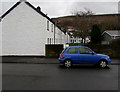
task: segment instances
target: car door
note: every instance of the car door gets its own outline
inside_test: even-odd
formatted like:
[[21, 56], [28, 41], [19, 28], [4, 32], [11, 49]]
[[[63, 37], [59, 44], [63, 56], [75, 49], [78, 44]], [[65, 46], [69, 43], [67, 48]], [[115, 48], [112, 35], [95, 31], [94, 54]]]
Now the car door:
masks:
[[79, 61], [79, 63], [96, 63], [97, 59], [96, 55], [91, 49], [87, 48], [80, 48]]
[[79, 63], [79, 53], [78, 52], [79, 48], [69, 48], [67, 52], [67, 54], [68, 58], [72, 60], [72, 63]]

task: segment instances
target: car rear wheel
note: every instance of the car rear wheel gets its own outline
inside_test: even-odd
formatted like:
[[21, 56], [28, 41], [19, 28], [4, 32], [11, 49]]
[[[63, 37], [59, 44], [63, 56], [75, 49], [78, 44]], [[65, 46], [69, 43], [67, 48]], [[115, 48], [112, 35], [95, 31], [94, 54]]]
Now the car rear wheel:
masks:
[[107, 62], [103, 60], [102, 59], [99, 63], [99, 67], [102, 68], [108, 67], [107, 66]]
[[64, 66], [68, 68], [72, 66], [72, 64], [71, 60], [67, 60], [64, 62]]

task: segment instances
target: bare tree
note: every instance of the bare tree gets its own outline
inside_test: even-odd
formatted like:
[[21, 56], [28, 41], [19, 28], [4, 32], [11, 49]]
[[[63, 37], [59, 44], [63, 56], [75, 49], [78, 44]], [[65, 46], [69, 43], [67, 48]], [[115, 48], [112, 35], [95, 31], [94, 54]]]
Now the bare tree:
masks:
[[[85, 11], [80, 11], [73, 13], [75, 14], [74, 25], [74, 26], [77, 31], [73, 34], [76, 36], [78, 36], [82, 38], [82, 42], [84, 43], [86, 37], [88, 37], [91, 29], [91, 25], [90, 21], [91, 23], [89, 16], [93, 15], [92, 11], [89, 9], [85, 8]], [[84, 40], [84, 41], [83, 42], [83, 40]]]

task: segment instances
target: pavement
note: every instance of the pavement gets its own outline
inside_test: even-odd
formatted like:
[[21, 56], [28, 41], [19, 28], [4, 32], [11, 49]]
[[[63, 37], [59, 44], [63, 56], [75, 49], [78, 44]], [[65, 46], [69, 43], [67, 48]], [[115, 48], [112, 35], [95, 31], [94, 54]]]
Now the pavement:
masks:
[[[29, 57], [21, 56], [6, 56], [2, 57], [2, 61], [1, 59], [2, 63], [23, 63], [36, 64], [59, 64], [58, 58], [50, 58], [40, 57], [30, 56], [32, 57], [28, 56]], [[120, 59], [113, 59], [112, 57], [111, 61], [112, 59], [111, 65], [120, 65]]]

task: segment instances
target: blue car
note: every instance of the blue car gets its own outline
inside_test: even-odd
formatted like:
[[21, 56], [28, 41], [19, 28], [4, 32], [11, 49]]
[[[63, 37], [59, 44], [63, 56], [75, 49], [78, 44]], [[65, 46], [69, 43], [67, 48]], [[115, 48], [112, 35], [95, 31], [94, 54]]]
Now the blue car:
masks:
[[93, 64], [97, 65], [102, 68], [104, 68], [109, 64], [111, 63], [110, 57], [106, 55], [101, 54], [97, 54], [89, 48], [85, 46], [70, 46], [66, 48], [62, 51], [62, 52], [59, 57], [59, 62], [64, 64], [65, 67], [71, 67], [73, 63], [75, 64], [79, 63], [84, 64]]

